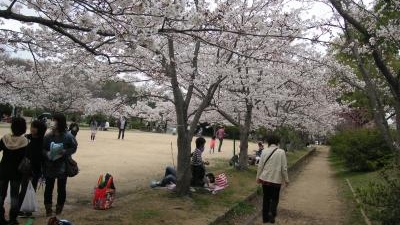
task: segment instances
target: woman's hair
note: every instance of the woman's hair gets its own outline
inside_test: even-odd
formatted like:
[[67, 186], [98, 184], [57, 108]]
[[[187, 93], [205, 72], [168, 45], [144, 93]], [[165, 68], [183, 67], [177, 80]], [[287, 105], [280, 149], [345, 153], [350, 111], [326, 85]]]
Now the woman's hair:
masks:
[[213, 134], [212, 139], [216, 139], [216, 136], [214, 135]]
[[12, 119], [11, 128], [12, 134], [15, 136], [20, 136], [26, 133], [27, 127], [25, 119], [21, 117], [15, 117]]
[[44, 137], [45, 133], [46, 133], [47, 127], [45, 123], [39, 120], [35, 120], [31, 123], [31, 127], [33, 127], [37, 129], [39, 137]]
[[268, 144], [268, 146], [273, 145], [278, 145], [280, 142], [280, 137], [274, 134], [271, 134], [267, 136], [266, 139], [266, 140]]
[[212, 183], [215, 183], [215, 177], [213, 173], [207, 173], [206, 176], [209, 180], [211, 184]]
[[198, 137], [200, 138], [197, 138], [195, 142], [196, 142], [196, 148], [204, 147], [204, 146], [206, 142], [206, 140], [202, 137]]
[[60, 133], [62, 133], [66, 132], [67, 128], [66, 118], [65, 115], [64, 115], [60, 113], [56, 113], [53, 117], [53, 120], [57, 121], [57, 125], [56, 130]]

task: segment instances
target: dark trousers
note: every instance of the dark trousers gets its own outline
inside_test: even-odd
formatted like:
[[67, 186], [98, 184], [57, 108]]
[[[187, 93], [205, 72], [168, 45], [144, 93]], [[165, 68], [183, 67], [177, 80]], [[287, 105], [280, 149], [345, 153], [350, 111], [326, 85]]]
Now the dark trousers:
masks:
[[205, 183], [204, 181], [205, 173], [205, 169], [203, 165], [200, 165], [196, 166], [192, 165], [191, 167], [192, 171], [192, 176], [191, 185], [194, 187], [203, 187]]
[[53, 203], [52, 200], [54, 187], [56, 179], [57, 179], [57, 205], [64, 205], [64, 204], [66, 200], [66, 190], [67, 178], [48, 178], [47, 176], [46, 181], [46, 183], [44, 195], [44, 204], [47, 205], [47, 204], [50, 205]]
[[280, 190], [280, 186], [264, 185], [263, 186], [263, 208], [262, 212], [263, 216], [263, 222], [267, 222], [272, 218], [270, 217], [275, 218], [277, 214], [277, 208], [279, 201]]
[[124, 135], [125, 129], [119, 129], [118, 139], [120, 139], [121, 138], [121, 134], [122, 134], [122, 139], [124, 139]]
[[4, 220], [5, 214], [4, 202], [7, 195], [8, 184], [10, 183], [10, 189], [11, 203], [9, 215], [9, 219], [12, 221], [16, 220], [19, 212], [19, 190], [21, 182], [21, 180], [14, 180], [6, 179], [4, 180], [0, 180], [0, 202], [1, 206], [0, 211], [0, 220]]
[[218, 152], [221, 152], [221, 148], [223, 143], [223, 138], [221, 138], [220, 137], [219, 142]]
[[176, 174], [176, 170], [174, 168], [167, 166], [169, 167], [166, 167], [165, 175], [160, 184], [160, 186], [164, 187], [169, 184], [173, 183], [176, 184], [177, 182]]

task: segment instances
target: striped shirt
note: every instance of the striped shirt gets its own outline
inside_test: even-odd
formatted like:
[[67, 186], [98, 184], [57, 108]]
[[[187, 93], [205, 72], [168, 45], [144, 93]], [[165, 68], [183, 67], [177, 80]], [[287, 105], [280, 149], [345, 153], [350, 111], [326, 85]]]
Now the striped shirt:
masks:
[[199, 149], [197, 147], [193, 153], [192, 158], [192, 165], [196, 166], [200, 166], [203, 165], [202, 155], [202, 151]]

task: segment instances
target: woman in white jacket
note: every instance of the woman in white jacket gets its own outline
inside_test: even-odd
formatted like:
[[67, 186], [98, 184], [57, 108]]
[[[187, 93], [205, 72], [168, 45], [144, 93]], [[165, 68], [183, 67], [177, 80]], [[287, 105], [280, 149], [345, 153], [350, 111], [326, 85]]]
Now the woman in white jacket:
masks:
[[275, 218], [277, 214], [277, 208], [279, 201], [279, 197], [281, 186], [284, 182], [287, 186], [289, 183], [287, 168], [286, 152], [278, 147], [280, 140], [279, 136], [273, 135], [269, 135], [267, 138], [268, 148], [263, 151], [259, 162], [256, 180], [258, 183], [262, 184], [263, 190], [263, 223], [275, 223]]

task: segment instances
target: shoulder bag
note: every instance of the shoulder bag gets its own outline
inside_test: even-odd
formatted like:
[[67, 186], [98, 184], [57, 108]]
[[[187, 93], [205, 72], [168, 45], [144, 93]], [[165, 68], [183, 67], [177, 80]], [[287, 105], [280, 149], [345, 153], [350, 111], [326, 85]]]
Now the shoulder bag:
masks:
[[264, 168], [269, 159], [270, 159], [275, 152], [278, 148], [274, 149], [273, 151], [268, 157], [264, 163], [262, 171], [263, 169], [264, 171]]

